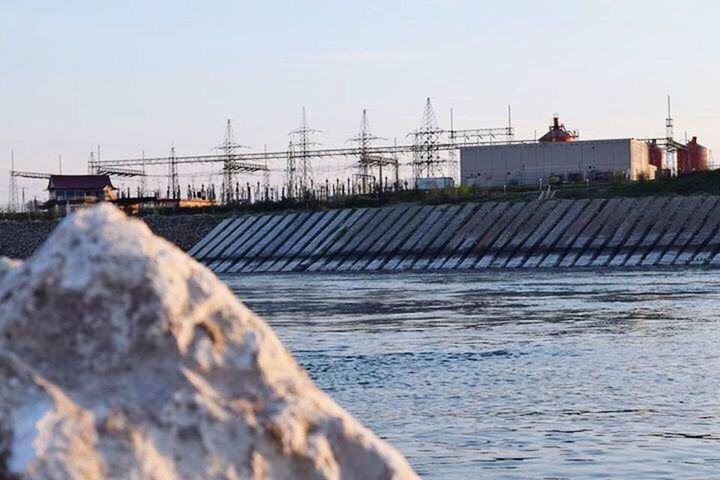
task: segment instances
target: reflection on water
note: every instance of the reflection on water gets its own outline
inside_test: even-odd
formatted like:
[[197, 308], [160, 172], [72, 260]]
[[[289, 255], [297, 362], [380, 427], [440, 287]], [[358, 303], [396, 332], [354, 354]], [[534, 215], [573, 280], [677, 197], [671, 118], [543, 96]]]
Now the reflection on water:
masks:
[[309, 275], [305, 274], [234, 276], [224, 278], [241, 299], [267, 320], [317, 384], [366, 425], [399, 448], [423, 477], [440, 479], [501, 478], [711, 478], [720, 474], [720, 274], [716, 271], [687, 270], [647, 271], [609, 271], [398, 274]]

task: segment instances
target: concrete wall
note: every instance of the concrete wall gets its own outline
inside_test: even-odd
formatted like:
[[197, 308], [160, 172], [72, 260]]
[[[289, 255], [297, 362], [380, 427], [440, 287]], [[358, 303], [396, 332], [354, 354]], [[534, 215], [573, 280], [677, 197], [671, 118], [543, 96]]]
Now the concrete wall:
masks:
[[[304, 271], [462, 270], [492, 268], [643, 267], [682, 265], [720, 265], [720, 196], [692, 196], [636, 199], [553, 200], [523, 203], [495, 202], [457, 206], [391, 206], [378, 209], [349, 209], [307, 213], [247, 214], [229, 218], [206, 215], [151, 217], [144, 218], [152, 230], [181, 247], [220, 273], [246, 273]], [[1, 221], [0, 226], [0, 255], [25, 258], [46, 239], [58, 222]]]
[[548, 182], [554, 177], [569, 179], [574, 177], [589, 178], [610, 173], [628, 177], [636, 181], [639, 177], [654, 178], [654, 168], [649, 163], [649, 152], [645, 142], [631, 139], [568, 142], [564, 143], [539, 143], [508, 145], [490, 145], [460, 148], [461, 179], [464, 185], [479, 186], [528, 185]]
[[660, 197], [534, 201], [525, 203], [493, 202], [478, 204], [426, 206], [393, 206], [376, 209], [349, 209], [308, 214], [286, 213], [242, 216], [224, 221], [189, 252], [219, 273], [295, 271], [330, 272], [368, 271], [473, 270], [493, 268], [516, 268], [649, 267], [665, 265], [720, 265], [720, 198], [708, 196]]

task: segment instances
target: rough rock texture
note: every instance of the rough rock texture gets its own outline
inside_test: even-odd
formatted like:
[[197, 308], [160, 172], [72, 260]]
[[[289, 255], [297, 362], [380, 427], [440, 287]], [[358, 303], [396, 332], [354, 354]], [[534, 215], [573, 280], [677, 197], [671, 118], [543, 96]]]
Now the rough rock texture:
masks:
[[[192, 215], [172, 215], [168, 216], [150, 215], [142, 218], [154, 233], [170, 241], [185, 251], [189, 250], [193, 246], [212, 230], [224, 217], [218, 215], [200, 214]], [[28, 258], [49, 236], [59, 223], [57, 220], [0, 220], [0, 256], [5, 256], [13, 258]]]
[[58, 221], [54, 220], [0, 220], [0, 255], [15, 258], [27, 258], [45, 241], [52, 231], [56, 228]]
[[145, 216], [141, 219], [146, 222], [150, 228], [155, 234], [164, 238], [172, 242], [186, 252], [202, 239], [220, 222], [225, 218], [221, 215], [201, 214], [195, 214], [193, 215], [175, 215], [169, 216], [155, 215]]
[[403, 457], [348, 415], [313, 384], [280, 343], [268, 326], [242, 305], [212, 273], [167, 242], [154, 236], [144, 223], [127, 218], [112, 207], [103, 204], [66, 219], [32, 258], [23, 263], [4, 262], [0, 272], [0, 478], [75, 479], [118, 478], [148, 479], [193, 478], [364, 479], [417, 479]]

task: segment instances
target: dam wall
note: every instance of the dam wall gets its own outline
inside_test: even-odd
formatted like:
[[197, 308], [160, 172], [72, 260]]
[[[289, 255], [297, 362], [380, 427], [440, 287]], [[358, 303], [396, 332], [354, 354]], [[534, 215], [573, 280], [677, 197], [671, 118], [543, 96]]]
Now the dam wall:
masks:
[[299, 213], [248, 214], [223, 219], [188, 252], [218, 273], [390, 271], [612, 267], [644, 267], [686, 265], [720, 265], [720, 197], [699, 195], [686, 197], [656, 197], [471, 203], [458, 205], [397, 205], [378, 208], [361, 208]]

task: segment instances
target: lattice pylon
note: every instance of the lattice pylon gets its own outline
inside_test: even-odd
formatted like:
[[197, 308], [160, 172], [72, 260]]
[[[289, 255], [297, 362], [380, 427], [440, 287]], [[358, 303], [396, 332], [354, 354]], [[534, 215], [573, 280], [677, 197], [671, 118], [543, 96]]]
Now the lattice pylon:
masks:
[[357, 172], [355, 175], [356, 188], [359, 193], [369, 193], [369, 188], [373, 173], [373, 167], [376, 162], [374, 158], [370, 155], [370, 150], [375, 140], [384, 140], [372, 134], [370, 129], [367, 111], [363, 108], [361, 119], [359, 132], [357, 136], [348, 140], [357, 143], [359, 151], [359, 158], [357, 166]]
[[238, 150], [244, 148], [248, 147], [235, 142], [231, 120], [227, 119], [224, 139], [223, 143], [214, 148], [223, 152], [224, 156], [223, 165], [223, 183], [221, 187], [222, 199], [225, 204], [232, 204], [237, 200], [236, 195], [237, 176], [236, 173], [236, 163], [238, 159]]
[[285, 174], [285, 179], [286, 197], [290, 199], [295, 198], [295, 192], [297, 176], [297, 169], [295, 159], [295, 154], [293, 142], [290, 141], [287, 150], [287, 160]]
[[412, 133], [414, 142], [413, 163], [413, 175], [415, 183], [420, 178], [433, 177], [442, 174], [441, 161], [439, 153], [439, 140], [441, 132], [438, 127], [435, 113], [429, 96], [426, 101], [420, 126], [416, 131]]
[[18, 195], [17, 178], [15, 174], [14, 161], [14, 151], [11, 150], [11, 170], [9, 173], [9, 192], [8, 207], [8, 211], [13, 212], [19, 211]]
[[300, 127], [290, 133], [292, 139], [291, 143], [293, 154], [288, 156], [289, 160], [291, 156], [295, 162], [295, 174], [293, 178], [295, 184], [295, 188], [299, 191], [298, 196], [303, 197], [310, 195], [314, 184], [311, 160], [312, 155], [311, 147], [319, 144], [313, 141], [311, 137], [315, 133], [320, 131], [309, 127], [305, 107], [302, 107], [302, 122]]

